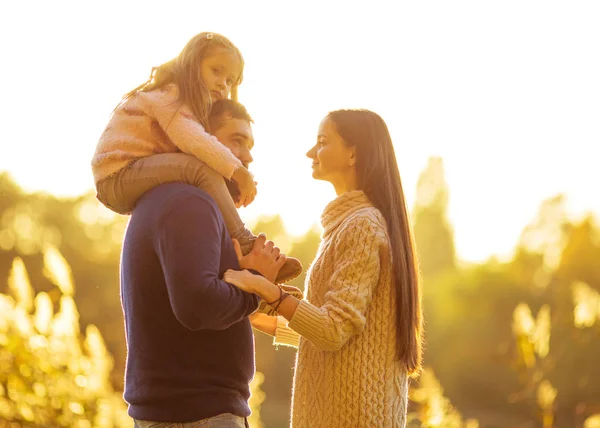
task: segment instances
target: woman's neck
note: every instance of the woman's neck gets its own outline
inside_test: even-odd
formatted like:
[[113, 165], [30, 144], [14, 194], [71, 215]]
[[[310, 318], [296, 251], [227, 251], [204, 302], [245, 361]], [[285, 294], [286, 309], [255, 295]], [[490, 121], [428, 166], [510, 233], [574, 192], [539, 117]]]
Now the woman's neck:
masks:
[[350, 173], [343, 177], [340, 177], [340, 179], [335, 181], [331, 181], [335, 189], [337, 196], [339, 196], [347, 192], [351, 191], [358, 190], [356, 175], [355, 173]]

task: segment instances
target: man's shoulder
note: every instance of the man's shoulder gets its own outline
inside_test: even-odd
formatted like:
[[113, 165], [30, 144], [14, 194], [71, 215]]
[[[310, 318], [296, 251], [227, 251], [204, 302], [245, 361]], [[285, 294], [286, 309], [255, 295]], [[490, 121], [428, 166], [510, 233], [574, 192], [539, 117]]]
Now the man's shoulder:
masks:
[[136, 207], [133, 214], [137, 212], [152, 212], [157, 215], [162, 216], [171, 213], [192, 212], [196, 212], [200, 211], [206, 214], [216, 214], [219, 212], [215, 202], [209, 194], [202, 190], [189, 184], [181, 183], [167, 183], [160, 185], [149, 191], [141, 198]]

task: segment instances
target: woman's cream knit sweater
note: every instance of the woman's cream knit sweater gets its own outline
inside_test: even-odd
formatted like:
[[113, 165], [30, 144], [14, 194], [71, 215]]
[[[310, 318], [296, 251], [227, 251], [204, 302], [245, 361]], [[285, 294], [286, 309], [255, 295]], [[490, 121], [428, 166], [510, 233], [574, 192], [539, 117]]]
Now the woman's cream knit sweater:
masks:
[[279, 316], [275, 342], [280, 344], [299, 345], [296, 363], [292, 409], [292, 428], [405, 427], [406, 421], [408, 382], [406, 371], [396, 358], [396, 300], [392, 278], [391, 251], [385, 221], [379, 210], [374, 207], [362, 191], [351, 191], [340, 196], [328, 205], [322, 215], [323, 234], [320, 248], [307, 276], [306, 300], [302, 300], [290, 322]]

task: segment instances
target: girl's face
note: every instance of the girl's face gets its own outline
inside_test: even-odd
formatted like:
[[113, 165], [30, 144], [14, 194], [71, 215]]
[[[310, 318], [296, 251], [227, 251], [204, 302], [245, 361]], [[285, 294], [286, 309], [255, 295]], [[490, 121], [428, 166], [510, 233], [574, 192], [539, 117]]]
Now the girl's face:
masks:
[[327, 117], [320, 123], [316, 145], [310, 149], [306, 155], [313, 161], [312, 166], [312, 175], [314, 179], [325, 180], [331, 182], [339, 193], [339, 190], [346, 189], [352, 185], [355, 179], [355, 172], [356, 152], [354, 147], [348, 146], [336, 131], [334, 123]]
[[229, 98], [230, 90], [234, 83], [238, 81], [242, 71], [242, 65], [238, 57], [232, 52], [226, 49], [218, 49], [208, 56], [201, 62], [200, 69], [200, 76], [208, 90], [212, 101]]

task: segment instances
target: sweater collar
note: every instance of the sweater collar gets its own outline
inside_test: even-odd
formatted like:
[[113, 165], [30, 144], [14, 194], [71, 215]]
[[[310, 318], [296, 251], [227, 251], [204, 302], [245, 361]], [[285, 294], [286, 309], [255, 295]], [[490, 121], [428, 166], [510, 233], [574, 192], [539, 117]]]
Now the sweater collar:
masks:
[[373, 206], [365, 193], [361, 189], [344, 193], [329, 203], [324, 210], [321, 216], [321, 223], [324, 229], [323, 236], [327, 235], [333, 230], [345, 219], [354, 212], [362, 208]]

